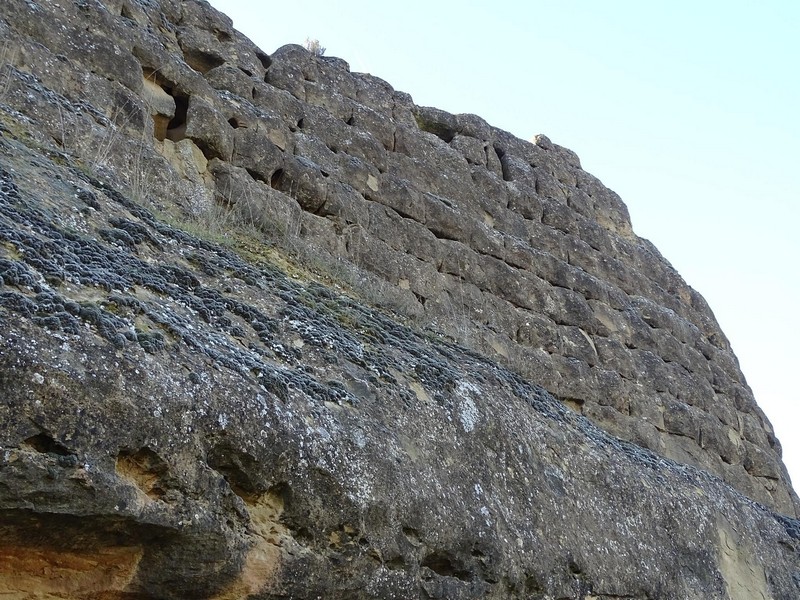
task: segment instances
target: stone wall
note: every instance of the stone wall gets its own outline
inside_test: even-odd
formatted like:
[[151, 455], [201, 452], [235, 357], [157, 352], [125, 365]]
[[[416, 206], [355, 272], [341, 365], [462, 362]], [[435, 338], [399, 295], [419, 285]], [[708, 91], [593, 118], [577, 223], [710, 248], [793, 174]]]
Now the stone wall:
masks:
[[0, 100], [20, 113], [20, 126], [57, 141], [66, 155], [122, 178], [133, 192], [157, 208], [177, 203], [189, 214], [242, 215], [283, 247], [290, 247], [374, 303], [509, 366], [612, 434], [672, 459], [708, 470], [755, 500], [794, 516], [798, 507], [771, 426], [755, 402], [729, 344], [703, 298], [691, 288], [649, 242], [634, 235], [623, 200], [580, 166], [577, 155], [541, 136], [527, 143], [473, 115], [455, 115], [414, 104], [411, 98], [375, 76], [351, 72], [344, 60], [316, 56], [293, 44], [267, 54], [233, 29], [230, 20], [203, 2], [113, 0], [35, 4], [9, 0], [0, 5], [0, 37], [6, 62], [0, 75]]
[[581, 169], [575, 155], [542, 137], [528, 144], [475, 118], [420, 107], [376, 77], [350, 73], [344, 61], [312, 56], [296, 45], [266, 54], [233, 30], [228, 19], [196, 0], [6, 0], [0, 3], [0, 596], [12, 598], [139, 600], [235, 600], [437, 598], [460, 600], [607, 600], [796, 598], [800, 589], [800, 524], [777, 444], [708, 308], [646, 241], [635, 237], [620, 199]]

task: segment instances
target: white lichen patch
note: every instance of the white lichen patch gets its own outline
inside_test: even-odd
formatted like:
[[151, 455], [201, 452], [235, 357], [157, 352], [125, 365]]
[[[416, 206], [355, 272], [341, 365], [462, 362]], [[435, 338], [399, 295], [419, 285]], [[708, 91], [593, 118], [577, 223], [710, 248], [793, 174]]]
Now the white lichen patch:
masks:
[[465, 432], [469, 433], [474, 430], [480, 416], [478, 409], [472, 397], [480, 391], [475, 385], [467, 382], [459, 382], [456, 392], [461, 399], [459, 403], [458, 412], [459, 420]]
[[360, 449], [364, 449], [367, 445], [368, 440], [363, 430], [359, 428], [360, 429], [354, 429], [351, 436], [356, 445]]

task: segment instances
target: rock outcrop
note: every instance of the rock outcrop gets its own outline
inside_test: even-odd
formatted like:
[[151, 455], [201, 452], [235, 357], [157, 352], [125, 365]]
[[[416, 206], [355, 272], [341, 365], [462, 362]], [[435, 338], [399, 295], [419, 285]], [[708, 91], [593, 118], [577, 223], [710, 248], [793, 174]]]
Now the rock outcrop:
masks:
[[471, 116], [421, 107], [380, 79], [290, 44], [269, 55], [234, 30], [225, 16], [196, 0], [5, 0], [0, 6], [0, 463], [0, 596], [55, 598], [774, 598], [800, 596], [799, 505], [780, 457], [780, 447], [708, 305], [649, 243], [634, 234], [623, 201], [581, 168], [577, 155], [540, 135], [530, 144]]

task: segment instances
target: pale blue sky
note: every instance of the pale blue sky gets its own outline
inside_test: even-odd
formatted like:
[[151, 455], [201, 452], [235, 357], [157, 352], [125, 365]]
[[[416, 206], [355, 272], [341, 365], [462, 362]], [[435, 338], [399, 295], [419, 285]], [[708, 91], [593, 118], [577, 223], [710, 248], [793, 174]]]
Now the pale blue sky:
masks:
[[234, 19], [234, 25], [268, 53], [286, 43], [303, 43], [307, 37], [319, 39], [329, 55], [346, 59], [354, 71], [370, 72], [411, 95], [417, 104], [435, 106], [453, 113], [472, 112], [526, 140], [541, 132], [578, 153], [585, 168], [618, 193], [629, 207], [636, 233], [651, 240], [692, 286], [706, 297], [733, 346], [756, 397], [776, 428], [793, 481], [800, 485], [800, 388], [792, 377], [800, 367], [800, 331], [798, 265], [800, 258], [800, 115], [800, 1], [569, 1], [443, 2], [294, 1], [215, 0], [211, 3]]

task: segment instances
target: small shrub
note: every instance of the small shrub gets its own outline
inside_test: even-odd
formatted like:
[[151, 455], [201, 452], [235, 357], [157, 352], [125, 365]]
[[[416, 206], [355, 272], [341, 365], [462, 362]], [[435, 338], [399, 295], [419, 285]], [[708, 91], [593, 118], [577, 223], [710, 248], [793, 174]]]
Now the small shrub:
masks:
[[318, 39], [307, 38], [304, 44], [305, 48], [310, 52], [316, 56], [323, 56], [327, 49], [321, 45]]

